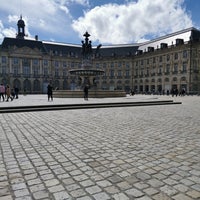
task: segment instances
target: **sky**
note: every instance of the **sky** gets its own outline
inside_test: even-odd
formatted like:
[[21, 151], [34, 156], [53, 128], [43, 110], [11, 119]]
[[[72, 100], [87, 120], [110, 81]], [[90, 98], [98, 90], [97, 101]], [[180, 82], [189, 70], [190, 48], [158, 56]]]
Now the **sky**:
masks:
[[200, 0], [33, 0], [0, 0], [0, 43], [2, 42], [4, 37], [16, 37], [17, 29], [17, 22], [20, 18], [20, 14], [25, 22], [25, 27], [26, 39], [33, 39], [37, 34], [40, 41], [50, 41], [71, 44], [81, 44], [81, 40], [83, 40], [83, 34], [88, 30], [93, 45], [98, 45], [131, 44], [138, 43], [150, 40], [178, 31], [188, 28], [193, 27], [200, 29], [200, 16], [199, 12], [200, 8]]

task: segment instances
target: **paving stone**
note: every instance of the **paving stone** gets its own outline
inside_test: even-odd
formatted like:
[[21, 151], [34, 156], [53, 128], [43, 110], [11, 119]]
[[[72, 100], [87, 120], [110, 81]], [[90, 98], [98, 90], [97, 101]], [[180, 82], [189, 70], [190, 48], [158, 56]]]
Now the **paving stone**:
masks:
[[99, 193], [92, 196], [96, 199], [94, 200], [108, 200], [111, 198], [108, 196], [109, 195], [103, 192]]
[[76, 199], [78, 200], [92, 200], [92, 198], [88, 196], [84, 196], [82, 197]]
[[169, 196], [172, 196], [178, 193], [179, 192], [172, 187], [167, 185], [164, 186], [160, 188], [161, 191]]
[[86, 195], [86, 192], [82, 189], [76, 189], [78, 190], [71, 191], [70, 194], [72, 197], [76, 198], [81, 197]]
[[13, 200], [12, 196], [11, 195], [8, 195], [4, 196], [0, 196], [0, 200]]
[[[31, 198], [44, 200], [64, 198], [64, 195], [68, 195], [68, 199], [86, 200], [103, 199], [127, 199], [133, 198], [141, 200], [173, 200], [179, 200], [198, 199], [200, 190], [200, 176], [199, 155], [200, 127], [199, 120], [200, 108], [199, 97], [193, 96], [173, 98], [169, 96], [162, 96], [136, 95], [132, 97], [119, 98], [123, 101], [131, 101], [149, 99], [170, 99], [183, 101], [182, 105], [117, 108], [71, 110], [49, 111], [43, 112], [9, 113], [0, 115], [0, 139], [1, 143], [0, 160], [0, 200], [5, 197], [13, 197], [17, 200], [27, 200]], [[108, 101], [116, 102], [118, 98], [110, 99], [90, 99], [88, 103]], [[38, 103], [46, 101], [46, 96], [39, 95]], [[77, 99], [62, 99], [58, 101], [70, 101], [74, 103]], [[27, 104], [35, 103], [31, 98]], [[23, 103], [21, 99], [15, 103]], [[57, 99], [50, 103], [57, 103]], [[21, 98], [30, 98], [26, 95]], [[79, 103], [83, 100], [78, 99]], [[32, 99], [35, 95], [31, 95]]]
[[133, 186], [139, 189], [144, 189], [149, 187], [149, 185], [141, 182], [140, 182], [133, 184]]
[[66, 188], [68, 191], [72, 191], [80, 188], [80, 185], [78, 184], [70, 184], [72, 185], [67, 185]]
[[49, 197], [49, 193], [45, 190], [41, 190], [43, 191], [39, 191], [32, 194], [33, 196], [36, 200], [39, 199], [48, 198]]
[[156, 189], [151, 187], [150, 188], [144, 189], [143, 192], [150, 196], [152, 196], [160, 192]]
[[117, 183], [117, 185], [121, 190], [125, 190], [131, 188], [132, 186], [132, 185], [125, 181]]
[[15, 198], [15, 200], [32, 200], [32, 197], [30, 196], [22, 196], [24, 197]]
[[95, 185], [96, 186], [87, 187], [86, 190], [88, 193], [93, 194], [101, 192], [102, 190], [100, 187]]
[[39, 178], [35, 178], [37, 179], [34, 179], [27, 181], [27, 184], [30, 186], [34, 185], [41, 184], [41, 180]]
[[152, 195], [153, 200], [162, 200], [160, 199], [165, 200], [171, 200], [172, 198], [161, 192], [157, 194], [156, 193], [153, 197]]
[[112, 194], [119, 193], [120, 192], [118, 188], [114, 186], [111, 186], [104, 188], [107, 193]]
[[59, 184], [59, 181], [56, 179], [49, 179], [51, 180], [44, 181], [44, 184], [47, 186], [45, 187], [49, 187], [54, 186]]
[[10, 193], [9, 187], [8, 186], [6, 187], [0, 188], [0, 196], [9, 195]]
[[95, 184], [93, 181], [89, 180], [86, 180], [79, 183], [84, 187], [86, 187], [91, 186]]
[[12, 187], [13, 190], [25, 189], [26, 188], [26, 184], [24, 183], [16, 183], [18, 184], [13, 184]]
[[200, 192], [195, 190], [191, 190], [186, 193], [186, 194], [194, 199], [200, 199]]
[[142, 196], [145, 194], [143, 193], [137, 189], [133, 188], [132, 189], [126, 190], [125, 193], [132, 198], [133, 197], [137, 197], [137, 198]]
[[25, 196], [30, 195], [28, 189], [25, 188], [25, 189], [16, 190], [14, 191], [14, 195], [17, 197], [21, 197]]
[[181, 192], [185, 193], [186, 192], [189, 190], [189, 187], [184, 185], [185, 184], [178, 184], [174, 186], [174, 188]]
[[4, 181], [0, 182], [0, 188], [5, 188], [3, 187], [9, 186], [9, 182], [7, 181]]
[[107, 180], [102, 180], [104, 181], [98, 181], [97, 184], [102, 187], [107, 187], [112, 185], [112, 183], [111, 182]]
[[114, 200], [129, 200], [129, 198], [126, 194], [122, 193], [117, 193], [119, 194], [115, 194], [112, 196]]
[[191, 188], [195, 190], [200, 192], [200, 184], [194, 184], [196, 185], [192, 185]]
[[37, 173], [32, 173], [34, 174], [29, 174], [23, 177], [27, 180], [30, 180], [35, 179], [39, 176], [38, 175]]
[[50, 180], [51, 180], [55, 178], [54, 174], [43, 174], [45, 175], [41, 175], [40, 177], [43, 181]]
[[151, 178], [152, 177], [148, 174], [143, 172], [140, 172], [136, 174], [136, 177], [139, 179], [145, 181], [143, 180], [147, 180]]
[[144, 197], [137, 198], [137, 200], [151, 200], [153, 199], [147, 196], [142, 196]]
[[172, 198], [175, 200], [191, 200], [193, 199], [189, 197], [184, 194], [180, 194], [182, 193], [176, 195]]
[[82, 175], [74, 176], [74, 178], [75, 180], [80, 182], [81, 181], [87, 180], [88, 178], [89, 177], [84, 174], [80, 174]]
[[32, 193], [43, 190], [45, 190], [45, 188], [43, 184], [37, 184], [39, 185], [34, 185], [29, 188], [31, 192]]
[[54, 193], [64, 190], [64, 187], [61, 185], [53, 185], [55, 186], [48, 187], [48, 190], [52, 193]]
[[165, 184], [161, 181], [156, 179], [152, 179], [148, 181], [147, 182], [147, 183], [156, 188], [163, 186]]
[[53, 194], [55, 199], [56, 200], [66, 200], [70, 197], [68, 193], [65, 191], [60, 191], [62, 192], [58, 192]]

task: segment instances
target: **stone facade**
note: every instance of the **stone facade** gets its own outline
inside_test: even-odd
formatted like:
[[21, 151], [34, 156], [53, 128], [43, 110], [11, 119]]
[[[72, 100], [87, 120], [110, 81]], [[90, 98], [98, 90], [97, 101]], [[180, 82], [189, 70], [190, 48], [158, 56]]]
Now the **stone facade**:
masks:
[[143, 92], [151, 92], [166, 93], [167, 91], [171, 92], [171, 89], [176, 88], [180, 91], [183, 89], [190, 93], [200, 93], [200, 46], [200, 42], [190, 42], [190, 41], [180, 45], [172, 45], [164, 49], [158, 49], [153, 52], [146, 52], [140, 55], [134, 57], [133, 66], [133, 86], [136, 91]]
[[[138, 93], [165, 93], [170, 92], [173, 88], [177, 88], [180, 92], [183, 88], [188, 93], [200, 93], [200, 31], [194, 28], [190, 28], [143, 44], [102, 46], [97, 53], [97, 47], [93, 47], [93, 57], [92, 62], [94, 67], [105, 70], [104, 76], [97, 76], [94, 81], [96, 89], [109, 90], [122, 90], [128, 92], [132, 89]], [[76, 45], [56, 43], [38, 41], [38, 37], [34, 40], [29, 40], [17, 36], [16, 38], [4, 38], [0, 48], [0, 82], [11, 85], [11, 87], [19, 86], [20, 92], [35, 93], [46, 93], [47, 84], [51, 82], [55, 89], [68, 90], [74, 90], [78, 89], [79, 81], [79, 77], [70, 75], [69, 70], [80, 68], [82, 59], [81, 52], [81, 45]], [[162, 43], [164, 42], [168, 39], [169, 43]], [[187, 33], [187, 39], [184, 38]]]

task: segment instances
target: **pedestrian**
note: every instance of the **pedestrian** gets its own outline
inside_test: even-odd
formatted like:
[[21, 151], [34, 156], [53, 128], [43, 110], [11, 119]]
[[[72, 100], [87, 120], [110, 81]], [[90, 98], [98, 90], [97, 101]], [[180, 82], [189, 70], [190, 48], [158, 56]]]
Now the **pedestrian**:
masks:
[[135, 93], [134, 92], [132, 88], [130, 91], [130, 96], [134, 96]]
[[0, 102], [1, 100], [1, 96], [3, 101], [5, 100], [4, 94], [5, 96], [5, 85], [4, 87], [3, 83], [1, 83], [0, 88]]
[[15, 94], [15, 98], [18, 99], [19, 89], [16, 85], [14, 89]]
[[85, 85], [84, 90], [84, 100], [88, 100], [88, 85]]
[[15, 97], [15, 92], [13, 88], [11, 90], [11, 96], [13, 100]]
[[174, 97], [175, 93], [175, 89], [173, 87], [171, 90], [172, 97]]
[[185, 92], [185, 88], [183, 88], [181, 93], [183, 97], [184, 95], [185, 97], [186, 90]]
[[179, 92], [177, 88], [176, 87], [175, 92], [176, 97], [177, 97]]
[[47, 89], [48, 101], [51, 99], [53, 102], [53, 88], [50, 83], [49, 85], [48, 83]]
[[10, 98], [12, 102], [13, 100], [13, 98], [11, 96], [11, 91], [9, 85], [7, 85], [6, 87], [6, 91], [7, 101], [6, 99], [7, 103], [9, 100]]
[[169, 90], [167, 90], [167, 94], [169, 97]]

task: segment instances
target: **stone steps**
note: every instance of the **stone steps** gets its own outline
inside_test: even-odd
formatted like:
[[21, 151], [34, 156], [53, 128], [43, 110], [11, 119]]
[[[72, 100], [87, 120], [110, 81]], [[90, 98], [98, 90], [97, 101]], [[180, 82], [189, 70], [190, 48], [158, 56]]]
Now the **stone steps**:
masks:
[[74, 104], [67, 104], [49, 105], [45, 105], [29, 106], [25, 106], [5, 107], [1, 107], [0, 109], [0, 113], [6, 113], [25, 112], [45, 111], [63, 110], [82, 109], [104, 108], [117, 107], [125, 107], [142, 106], [146, 106], [165, 105], [170, 105], [183, 104], [180, 102], [173, 102], [173, 100], [166, 100], [160, 101], [149, 101], [129, 102], [124, 102], [104, 103], [92, 103], [86, 102], [88, 103]]

